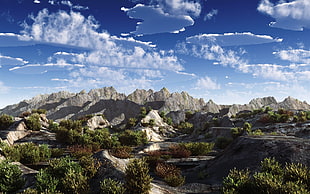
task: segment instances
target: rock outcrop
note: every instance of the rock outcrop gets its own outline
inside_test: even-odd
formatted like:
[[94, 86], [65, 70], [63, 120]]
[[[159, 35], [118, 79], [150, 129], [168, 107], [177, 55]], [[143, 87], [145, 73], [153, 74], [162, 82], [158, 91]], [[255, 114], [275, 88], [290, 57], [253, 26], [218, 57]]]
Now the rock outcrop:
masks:
[[273, 157], [282, 164], [289, 163], [302, 163], [308, 166], [310, 165], [310, 139], [303, 139], [290, 136], [242, 136], [237, 139], [230, 145], [213, 161], [207, 166], [207, 170], [208, 178], [207, 182], [213, 184], [218, 184], [222, 182], [223, 178], [228, 175], [230, 169], [234, 168], [241, 169], [249, 168], [251, 170], [258, 170], [260, 163], [264, 158], [269, 157]]

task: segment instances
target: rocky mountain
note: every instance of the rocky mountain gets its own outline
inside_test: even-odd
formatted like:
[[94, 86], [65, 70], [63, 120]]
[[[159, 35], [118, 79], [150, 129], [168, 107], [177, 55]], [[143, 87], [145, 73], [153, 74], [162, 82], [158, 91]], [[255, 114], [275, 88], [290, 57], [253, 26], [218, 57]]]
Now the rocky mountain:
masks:
[[84, 90], [78, 93], [72, 93], [64, 91], [50, 94], [39, 95], [31, 99], [22, 101], [18, 104], [10, 105], [0, 110], [0, 114], [7, 114], [17, 116], [26, 111], [30, 111], [33, 109], [47, 109], [47, 117], [54, 120], [69, 119], [75, 119], [88, 114], [104, 114], [108, 120], [112, 125], [116, 125], [122, 123], [130, 118], [138, 115], [142, 106], [147, 107], [168, 113], [170, 112], [185, 111], [219, 113], [223, 116], [224, 115], [231, 116], [241, 111], [258, 109], [268, 106], [274, 109], [282, 108], [286, 109], [295, 110], [303, 109], [304, 110], [310, 110], [310, 105], [306, 102], [302, 102], [291, 97], [286, 98], [283, 102], [277, 102], [274, 97], [257, 98], [252, 100], [247, 104], [242, 105], [238, 104], [228, 105], [218, 105], [211, 100], [206, 103], [203, 99], [197, 99], [191, 96], [187, 92], [175, 93], [171, 93], [165, 88], [158, 91], [139, 89], [128, 95], [118, 92], [112, 87], [106, 87], [90, 90], [88, 93]]

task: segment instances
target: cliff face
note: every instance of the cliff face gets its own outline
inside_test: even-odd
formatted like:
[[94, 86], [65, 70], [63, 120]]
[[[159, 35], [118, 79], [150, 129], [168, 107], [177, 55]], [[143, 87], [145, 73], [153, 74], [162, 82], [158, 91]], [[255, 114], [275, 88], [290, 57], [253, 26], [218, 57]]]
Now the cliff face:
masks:
[[119, 124], [131, 117], [134, 117], [138, 115], [142, 106], [149, 107], [161, 111], [165, 111], [166, 113], [179, 111], [184, 112], [189, 110], [192, 111], [218, 113], [223, 116], [224, 115], [231, 116], [241, 111], [258, 109], [268, 106], [274, 109], [281, 108], [295, 110], [310, 110], [310, 105], [305, 102], [300, 101], [291, 97], [286, 98], [283, 102], [277, 102], [274, 97], [257, 98], [250, 101], [249, 104], [240, 105], [236, 104], [232, 105], [218, 105], [211, 100], [205, 103], [203, 99], [195, 99], [186, 92], [176, 93], [171, 93], [165, 88], [158, 91], [138, 89], [127, 96], [125, 94], [119, 93], [112, 87], [103, 87], [105, 88], [93, 89], [88, 92], [82, 91], [79, 93], [70, 93], [65, 91], [49, 94], [39, 95], [29, 100], [25, 100], [17, 104], [8, 106], [0, 110], [0, 114], [7, 114], [17, 116], [26, 111], [30, 111], [33, 109], [46, 109], [48, 118], [55, 120], [64, 119], [74, 119], [83, 115], [100, 113], [104, 114], [109, 121], [116, 124]]

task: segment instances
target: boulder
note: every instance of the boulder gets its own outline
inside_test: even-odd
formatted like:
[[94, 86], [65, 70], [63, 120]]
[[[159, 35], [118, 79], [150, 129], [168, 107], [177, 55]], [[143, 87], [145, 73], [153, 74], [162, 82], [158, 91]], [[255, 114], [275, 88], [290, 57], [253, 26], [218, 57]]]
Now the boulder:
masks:
[[88, 120], [86, 125], [88, 126], [90, 130], [93, 130], [99, 128], [104, 128], [110, 126], [110, 125], [109, 121], [105, 119], [101, 116], [94, 116]]

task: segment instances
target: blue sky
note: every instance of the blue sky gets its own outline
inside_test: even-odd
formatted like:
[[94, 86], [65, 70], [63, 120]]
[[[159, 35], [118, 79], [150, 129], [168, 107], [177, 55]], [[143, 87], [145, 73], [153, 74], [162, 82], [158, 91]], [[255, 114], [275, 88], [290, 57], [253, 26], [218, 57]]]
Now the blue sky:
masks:
[[211, 99], [219, 104], [248, 103], [252, 98], [274, 96], [279, 101], [289, 96], [310, 102], [310, 0], [304, 0], [140, 0], [94, 0], [90, 1], [80, 0], [0, 0], [0, 108], [37, 95], [65, 90], [75, 92], [108, 86], [112, 86], [120, 92], [128, 94], [138, 88], [159, 90], [165, 86], [171, 92], [185, 91], [198, 98]]

